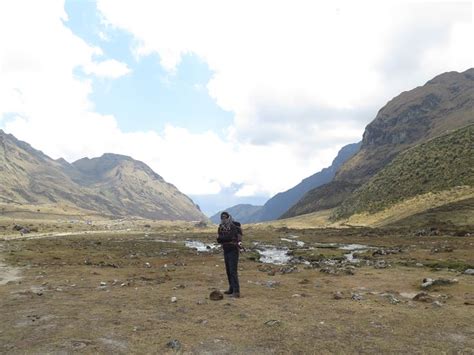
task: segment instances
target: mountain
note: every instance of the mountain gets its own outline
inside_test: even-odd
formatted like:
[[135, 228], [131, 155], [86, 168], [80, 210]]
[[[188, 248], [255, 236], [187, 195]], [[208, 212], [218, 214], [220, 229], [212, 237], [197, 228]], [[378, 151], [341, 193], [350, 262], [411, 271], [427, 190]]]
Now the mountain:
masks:
[[333, 181], [311, 190], [303, 196], [301, 200], [293, 206], [278, 219], [284, 219], [294, 217], [300, 215], [311, 213], [315, 211], [331, 209], [341, 204], [359, 185], [344, 181]]
[[[427, 141], [442, 134], [474, 123], [474, 67], [462, 73], [450, 72], [442, 74], [429, 81], [425, 85], [403, 93], [388, 102], [378, 113], [374, 120], [366, 127], [359, 152], [342, 165], [334, 177], [334, 184], [319, 187], [312, 191], [295, 205], [291, 213], [284, 215], [287, 217], [302, 213], [316, 212], [329, 206], [323, 201], [335, 201], [334, 195], [341, 202], [347, 199], [357, 187], [361, 186], [393, 160], [402, 152], [416, 145]], [[341, 189], [341, 184], [345, 186], [353, 186], [353, 189]], [[316, 198], [322, 202], [315, 201]]]
[[436, 192], [460, 186], [474, 186], [474, 125], [468, 126], [435, 138], [402, 152], [390, 163], [357, 190], [336, 209], [334, 217], [338, 219], [362, 212], [374, 213], [401, 201], [412, 197], [430, 192]]
[[267, 201], [264, 205], [261, 211], [258, 212], [258, 216], [254, 218], [256, 222], [272, 220], [277, 219], [289, 209], [305, 195], [305, 193], [316, 187], [320, 186], [329, 182], [334, 178], [335, 174], [339, 168], [343, 164], [355, 154], [359, 151], [361, 142], [347, 145], [340, 149], [340, 150], [330, 166], [321, 170], [320, 172], [314, 174], [309, 177], [302, 180], [299, 184], [284, 192], [279, 193]]
[[[240, 204], [234, 206], [227, 209], [226, 210], [234, 219], [242, 223], [253, 223], [257, 221], [259, 217], [259, 213], [262, 209], [263, 206], [256, 206], [248, 204]], [[213, 223], [220, 224], [220, 214], [224, 211], [220, 211], [213, 216], [209, 218]]]
[[83, 158], [71, 164], [63, 159], [54, 160], [29, 145], [0, 130], [0, 201], [21, 204], [65, 203], [104, 214], [120, 216], [137, 216], [153, 219], [180, 220], [203, 220], [207, 219], [189, 197], [183, 194], [174, 186], [168, 183], [145, 164], [125, 156], [105, 153], [102, 157], [93, 159]]

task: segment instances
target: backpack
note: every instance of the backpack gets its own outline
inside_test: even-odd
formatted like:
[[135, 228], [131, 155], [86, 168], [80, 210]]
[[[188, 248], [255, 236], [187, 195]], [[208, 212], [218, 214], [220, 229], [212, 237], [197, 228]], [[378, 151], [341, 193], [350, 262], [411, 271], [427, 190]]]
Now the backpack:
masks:
[[243, 235], [242, 230], [241, 223], [237, 221], [233, 221], [232, 223], [237, 227], [238, 232], [242, 237]]

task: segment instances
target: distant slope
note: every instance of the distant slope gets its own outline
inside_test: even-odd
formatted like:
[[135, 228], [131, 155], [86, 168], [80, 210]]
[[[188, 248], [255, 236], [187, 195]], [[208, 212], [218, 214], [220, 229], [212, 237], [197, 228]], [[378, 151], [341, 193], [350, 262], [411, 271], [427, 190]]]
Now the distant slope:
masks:
[[29, 145], [0, 130], [0, 202], [23, 204], [55, 204], [62, 203], [88, 210], [110, 215], [127, 216], [127, 215], [166, 220], [207, 220], [192, 201], [172, 185], [167, 183], [145, 164], [128, 157], [112, 154], [106, 154], [99, 158], [91, 159], [86, 158], [70, 164], [63, 159], [54, 160]]
[[[234, 219], [242, 223], [252, 223], [257, 221], [259, 212], [262, 210], [262, 206], [256, 206], [248, 204], [240, 204], [229, 208], [225, 210], [225, 211], [229, 212]], [[220, 215], [221, 211], [211, 217], [210, 219], [213, 223], [220, 224]]]
[[333, 181], [311, 190], [299, 201], [278, 219], [288, 218], [323, 210], [331, 209], [341, 204], [358, 186], [358, 185], [343, 181]]
[[[429, 81], [425, 85], [403, 93], [388, 102], [379, 112], [374, 120], [366, 127], [359, 152], [342, 165], [335, 175], [334, 181], [342, 184], [335, 183], [317, 189], [300, 201], [289, 214], [293, 215], [316, 212], [327, 206], [325, 201], [335, 201], [334, 194], [342, 202], [351, 196], [351, 190], [340, 190], [341, 184], [361, 186], [393, 160], [401, 152], [423, 142], [447, 132], [474, 123], [474, 68], [461, 73], [451, 72], [442, 74]], [[315, 197], [322, 202], [315, 201]]]
[[362, 212], [374, 213], [401, 201], [421, 194], [449, 189], [458, 186], [474, 186], [474, 124], [433, 139], [407, 150], [400, 154], [389, 164], [358, 189], [335, 210], [334, 217], [338, 219]]
[[287, 191], [279, 193], [266, 202], [256, 219], [256, 221], [265, 221], [277, 219], [295, 204], [307, 192], [312, 189], [327, 183], [333, 179], [337, 170], [360, 149], [360, 142], [347, 145], [340, 150], [330, 166], [321, 170], [321, 171], [303, 180], [297, 185]]

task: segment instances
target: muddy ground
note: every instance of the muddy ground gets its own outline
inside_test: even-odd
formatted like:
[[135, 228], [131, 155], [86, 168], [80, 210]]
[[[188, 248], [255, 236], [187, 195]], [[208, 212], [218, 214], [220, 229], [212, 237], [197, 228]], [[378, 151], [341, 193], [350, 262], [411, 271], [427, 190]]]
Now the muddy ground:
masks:
[[[240, 278], [242, 298], [211, 301], [208, 294], [215, 289], [225, 290], [227, 285], [221, 250], [210, 246], [216, 240], [212, 230], [151, 230], [95, 232], [36, 238], [22, 238], [4, 235], [0, 241], [0, 353], [162, 353], [179, 351], [185, 353], [437, 353], [474, 354], [474, 277], [463, 272], [474, 267], [474, 236], [417, 235], [413, 233], [368, 229], [345, 229], [295, 230], [267, 228], [247, 228], [245, 235], [246, 252], [241, 254]], [[424, 278], [454, 280], [452, 284], [421, 287]], [[283, 264], [261, 263], [260, 256], [271, 249], [277, 252], [270, 261]], [[200, 252], [185, 245], [185, 240], [204, 242]], [[358, 244], [354, 251], [349, 244]], [[414, 298], [423, 291], [425, 295]]]

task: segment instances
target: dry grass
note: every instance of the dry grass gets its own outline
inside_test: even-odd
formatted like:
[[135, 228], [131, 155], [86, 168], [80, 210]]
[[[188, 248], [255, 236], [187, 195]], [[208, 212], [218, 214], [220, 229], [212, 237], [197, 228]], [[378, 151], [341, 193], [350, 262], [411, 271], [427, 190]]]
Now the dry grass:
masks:
[[[214, 231], [190, 230], [169, 228], [149, 233], [148, 228], [135, 231], [30, 239], [6, 238], [2, 241], [3, 257], [8, 264], [21, 269], [22, 279], [0, 287], [0, 306], [3, 312], [0, 327], [0, 352], [21, 353], [67, 352], [78, 351], [89, 353], [161, 353], [172, 351], [165, 346], [171, 339], [178, 339], [186, 353], [388, 353], [411, 353], [474, 352], [473, 324], [474, 307], [463, 304], [474, 301], [474, 277], [447, 270], [434, 271], [429, 267], [414, 267], [415, 262], [455, 262], [474, 265], [474, 237], [458, 238], [445, 236], [417, 238], [380, 230], [358, 229], [331, 229], [288, 231], [250, 226], [246, 231], [246, 244], [256, 241], [278, 245], [284, 243], [279, 238], [294, 234], [309, 245], [316, 242], [360, 243], [386, 247], [401, 246], [405, 252], [382, 257], [393, 266], [386, 269], [376, 269], [372, 266], [357, 267], [355, 275], [333, 276], [299, 265], [297, 272], [272, 276], [259, 270], [259, 264], [242, 257], [240, 275], [243, 298], [236, 300], [210, 301], [207, 297], [213, 288], [226, 289], [222, 256], [219, 251], [212, 253], [200, 253], [187, 249], [179, 242], [188, 238], [210, 241], [214, 240]], [[417, 293], [423, 277], [458, 277], [459, 284], [440, 287], [429, 292], [444, 304], [440, 308], [401, 297], [400, 293]], [[448, 245], [454, 248], [452, 253], [432, 253], [432, 248]], [[386, 291], [401, 301], [392, 305], [384, 295]], [[341, 300], [333, 300], [334, 291], [341, 291], [346, 297]], [[355, 301], [350, 298], [351, 292], [362, 294], [363, 300]], [[265, 285], [269, 281], [279, 282], [278, 286], [270, 288]], [[269, 320], [278, 320], [277, 324], [270, 326], [264, 323]], [[177, 297], [177, 303], [170, 303], [171, 297]], [[100, 288], [100, 282], [107, 282], [107, 287]]]

